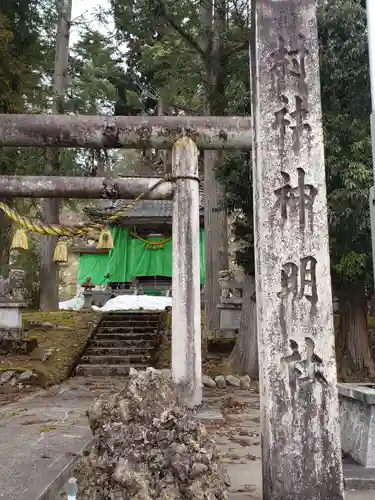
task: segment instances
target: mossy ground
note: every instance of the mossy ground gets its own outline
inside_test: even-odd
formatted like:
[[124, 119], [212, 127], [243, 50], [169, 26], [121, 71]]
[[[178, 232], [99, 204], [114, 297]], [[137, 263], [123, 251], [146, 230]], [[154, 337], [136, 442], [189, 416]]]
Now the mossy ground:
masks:
[[[50, 328], [46, 329], [39, 327], [33, 328], [28, 333], [27, 338], [37, 337], [38, 347], [28, 355], [10, 355], [0, 359], [0, 371], [13, 370], [18, 372], [32, 370], [39, 376], [34, 385], [45, 387], [61, 382], [67, 378], [82, 354], [88, 340], [92, 326], [98, 321], [99, 315], [95, 313], [87, 313], [68, 311], [60, 311], [62, 312], [46, 313], [37, 312], [24, 314], [24, 321], [48, 322], [53, 324], [73, 328], [69, 329]], [[53, 349], [52, 354], [46, 361], [42, 361], [43, 353], [49, 349]]]

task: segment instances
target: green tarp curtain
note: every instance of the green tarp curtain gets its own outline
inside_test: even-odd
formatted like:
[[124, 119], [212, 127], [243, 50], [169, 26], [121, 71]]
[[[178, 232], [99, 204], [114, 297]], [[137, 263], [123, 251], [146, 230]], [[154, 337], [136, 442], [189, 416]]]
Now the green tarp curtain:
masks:
[[[145, 243], [131, 236], [128, 230], [120, 227], [112, 227], [111, 230], [114, 244], [114, 248], [107, 254], [81, 254], [79, 261], [78, 281], [80, 285], [90, 276], [94, 285], [103, 285], [108, 280], [104, 278], [107, 273], [110, 273], [109, 282], [130, 282], [134, 277], [151, 276], [161, 276], [172, 277], [172, 241], [165, 243], [163, 248], [157, 249], [147, 248]], [[202, 228], [200, 231], [200, 271], [201, 283], [204, 283], [205, 268], [204, 233]], [[148, 241], [159, 241], [163, 238], [156, 237], [154, 238], [148, 238]]]
[[103, 285], [107, 280], [103, 277], [105, 276], [108, 262], [108, 254], [81, 254], [79, 261], [78, 276], [78, 280], [79, 284], [84, 283], [90, 276], [93, 284], [98, 285]]

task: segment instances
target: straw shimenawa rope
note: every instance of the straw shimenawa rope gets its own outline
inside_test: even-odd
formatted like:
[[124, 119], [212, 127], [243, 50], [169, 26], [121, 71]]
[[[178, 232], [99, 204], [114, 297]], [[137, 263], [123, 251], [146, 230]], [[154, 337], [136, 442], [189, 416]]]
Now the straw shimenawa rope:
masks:
[[142, 242], [151, 246], [154, 246], [163, 245], [167, 243], [172, 240], [172, 237], [169, 237], [163, 240], [157, 241], [152, 241], [144, 239], [136, 234], [137, 233], [130, 232], [131, 235], [136, 239]]
[[47, 224], [40, 221], [36, 221], [20, 214], [15, 210], [4, 203], [0, 201], [0, 210], [2, 210], [6, 216], [23, 228], [29, 231], [43, 235], [49, 236], [68, 237], [72, 237], [85, 234], [94, 228], [97, 229], [97, 224], [95, 223], [67, 226], [59, 224]]

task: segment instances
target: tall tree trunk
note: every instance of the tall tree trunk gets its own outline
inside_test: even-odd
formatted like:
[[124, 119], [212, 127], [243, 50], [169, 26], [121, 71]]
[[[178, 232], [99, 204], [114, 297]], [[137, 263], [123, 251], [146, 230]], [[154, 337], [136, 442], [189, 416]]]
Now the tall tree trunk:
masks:
[[[40, 243], [40, 307], [41, 311], [48, 312], [58, 310], [59, 294], [59, 272], [58, 265], [53, 260], [54, 252], [57, 241], [56, 237], [41, 236]], [[42, 205], [43, 220], [47, 223], [59, 223], [60, 203], [60, 199], [44, 199]]]
[[338, 368], [338, 376], [343, 379], [352, 377], [365, 378], [371, 378], [375, 376], [375, 367], [371, 349], [369, 343], [369, 336], [367, 320], [367, 302], [364, 287], [361, 285], [352, 285], [339, 294], [339, 328], [336, 337], [336, 353]]
[[[160, 154], [163, 159], [164, 174], [170, 174], [172, 171], [172, 150], [162, 150], [161, 149]], [[158, 103], [158, 116], [163, 116], [167, 114], [165, 108], [162, 98], [160, 96]]]
[[[58, 20], [56, 40], [56, 49], [54, 79], [54, 92], [53, 113], [58, 114], [64, 114], [64, 99], [67, 86], [67, 79], [69, 48], [72, 0], [59, 0], [58, 5]], [[58, 309], [59, 295], [59, 272], [57, 264], [53, 262], [53, 256], [57, 241], [57, 238], [44, 236], [41, 240], [41, 258], [40, 281], [41, 290], [40, 295], [40, 307], [42, 311], [53, 311]], [[60, 205], [60, 200], [56, 199], [45, 199], [43, 202], [42, 214], [43, 212], [43, 220], [48, 223], [59, 223]], [[47, 170], [50, 175], [58, 175], [61, 173], [60, 162], [60, 155], [58, 149], [49, 149], [47, 152]]]
[[233, 369], [242, 375], [247, 373], [254, 381], [259, 379], [258, 353], [257, 338], [257, 321], [255, 295], [255, 277], [245, 274], [243, 285], [243, 302], [242, 306], [240, 328], [237, 340], [230, 357], [230, 362]]
[[[205, 319], [204, 332], [206, 336], [217, 331], [220, 325], [219, 311], [217, 307], [220, 301], [220, 289], [218, 281], [219, 271], [227, 269], [229, 264], [228, 259], [227, 213], [220, 208], [223, 194], [222, 188], [216, 178], [216, 169], [222, 160], [223, 156], [222, 152], [214, 151], [204, 151], [204, 200], [205, 250]], [[226, 107], [225, 100], [225, 82], [223, 72], [222, 45], [222, 39], [226, 21], [226, 0], [215, 0], [215, 2], [207, 1], [202, 9], [202, 17], [203, 33], [202, 42], [206, 56], [205, 67], [205, 114], [223, 115]]]
[[216, 178], [216, 168], [220, 164], [222, 156], [222, 152], [212, 151], [205, 151], [204, 156], [204, 215], [205, 237], [205, 287], [204, 291], [205, 307], [205, 320], [204, 331], [205, 335], [213, 334], [220, 328], [220, 314], [217, 306], [220, 302], [219, 271], [228, 269], [229, 265], [228, 256], [228, 247], [227, 216], [226, 212], [220, 208], [223, 194], [222, 188]]

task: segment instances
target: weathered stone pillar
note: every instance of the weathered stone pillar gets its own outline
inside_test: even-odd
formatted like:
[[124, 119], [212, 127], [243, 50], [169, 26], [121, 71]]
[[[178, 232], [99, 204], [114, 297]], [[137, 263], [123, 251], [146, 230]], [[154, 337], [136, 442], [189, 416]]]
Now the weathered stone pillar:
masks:
[[173, 207], [172, 256], [172, 368], [173, 378], [178, 386], [182, 400], [187, 405], [191, 407], [201, 404], [202, 399], [201, 366], [201, 322], [200, 289], [199, 188], [198, 165], [198, 149], [194, 142], [186, 136], [175, 142], [172, 153], [173, 157], [172, 173], [176, 180]]
[[256, 286], [261, 399], [263, 462], [263, 494], [265, 500], [336, 500], [344, 498], [340, 443], [329, 254], [322, 122], [321, 113], [318, 47], [315, 0], [252, 0], [253, 42], [251, 46], [253, 90], [255, 235], [256, 251]]
[[93, 302], [93, 293], [92, 289], [87, 289], [83, 292], [84, 302], [82, 309], [84, 311], [90, 311], [92, 310]]

